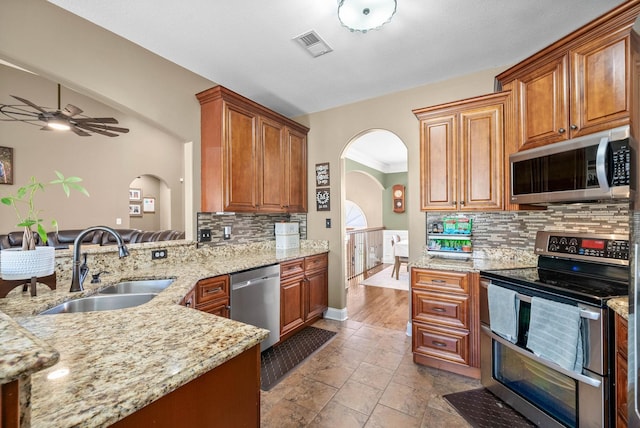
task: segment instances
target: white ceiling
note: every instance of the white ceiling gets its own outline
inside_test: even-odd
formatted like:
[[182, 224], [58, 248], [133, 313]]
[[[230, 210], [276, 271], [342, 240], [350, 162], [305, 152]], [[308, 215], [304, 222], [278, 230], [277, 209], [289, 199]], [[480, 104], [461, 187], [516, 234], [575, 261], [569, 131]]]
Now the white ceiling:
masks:
[[[225, 86], [287, 116], [298, 116], [490, 68], [512, 65], [620, 4], [619, 0], [398, 0], [396, 16], [380, 29], [363, 33], [351, 32], [341, 25], [337, 17], [338, 0], [182, 0], [48, 0], [53, 3], [200, 75]], [[333, 48], [333, 52], [314, 58], [291, 39], [313, 29]]]

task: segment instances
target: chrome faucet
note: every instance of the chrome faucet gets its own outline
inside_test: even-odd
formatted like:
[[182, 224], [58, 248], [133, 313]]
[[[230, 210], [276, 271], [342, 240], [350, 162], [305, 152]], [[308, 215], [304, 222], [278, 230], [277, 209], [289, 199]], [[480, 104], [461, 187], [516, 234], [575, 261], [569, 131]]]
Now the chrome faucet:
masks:
[[70, 292], [75, 292], [82, 291], [83, 287], [82, 283], [88, 272], [85, 260], [85, 269], [82, 269], [82, 264], [80, 260], [81, 248], [82, 242], [85, 236], [90, 233], [99, 230], [109, 233], [114, 236], [117, 242], [120, 259], [129, 255], [128, 250], [120, 234], [115, 230], [109, 227], [103, 226], [95, 226], [86, 229], [79, 233], [74, 242], [73, 256], [72, 273], [72, 280]]

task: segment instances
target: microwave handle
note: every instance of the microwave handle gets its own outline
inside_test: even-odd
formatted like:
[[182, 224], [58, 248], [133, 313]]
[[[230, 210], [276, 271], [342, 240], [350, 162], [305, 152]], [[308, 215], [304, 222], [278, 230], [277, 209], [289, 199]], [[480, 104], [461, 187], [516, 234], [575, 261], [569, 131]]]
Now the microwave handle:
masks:
[[596, 173], [600, 188], [604, 192], [609, 192], [610, 188], [606, 172], [606, 157], [607, 151], [609, 144], [609, 137], [602, 137], [598, 146], [596, 157]]

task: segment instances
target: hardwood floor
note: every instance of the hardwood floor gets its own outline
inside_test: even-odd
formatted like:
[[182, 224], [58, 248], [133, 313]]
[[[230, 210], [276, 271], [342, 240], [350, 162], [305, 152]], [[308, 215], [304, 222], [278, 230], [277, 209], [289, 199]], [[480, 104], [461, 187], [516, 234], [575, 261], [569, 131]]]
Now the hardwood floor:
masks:
[[408, 291], [379, 287], [364, 286], [360, 284], [361, 281], [391, 265], [383, 264], [361, 275], [355, 277], [349, 281], [347, 293], [347, 311], [349, 319], [367, 324], [390, 329], [405, 331], [410, 314]]

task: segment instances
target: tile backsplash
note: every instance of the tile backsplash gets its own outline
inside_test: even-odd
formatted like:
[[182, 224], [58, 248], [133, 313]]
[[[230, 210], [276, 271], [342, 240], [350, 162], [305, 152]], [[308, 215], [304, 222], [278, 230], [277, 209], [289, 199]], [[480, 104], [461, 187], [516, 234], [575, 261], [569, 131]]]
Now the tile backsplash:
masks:
[[[248, 214], [236, 213], [220, 214], [204, 212], [197, 213], [197, 237], [200, 237], [201, 230], [206, 229], [211, 230], [211, 241], [202, 243], [214, 246], [233, 244], [242, 244], [272, 240], [275, 241], [274, 224], [277, 222], [299, 222], [300, 240], [306, 239], [306, 231], [307, 217], [305, 213], [285, 214]], [[223, 231], [226, 226], [231, 226], [231, 238], [227, 240], [223, 240]]]
[[[532, 250], [537, 230], [558, 230], [568, 232], [585, 232], [625, 234], [629, 234], [629, 203], [585, 203], [583, 204], [561, 204], [548, 206], [546, 210], [528, 211], [465, 212], [464, 215], [473, 219], [473, 245], [475, 249], [503, 247]], [[450, 216], [451, 212], [428, 212], [426, 216], [427, 231], [429, 225], [445, 216]]]

